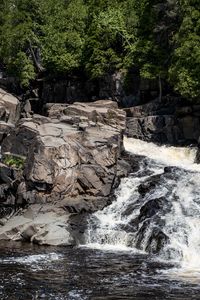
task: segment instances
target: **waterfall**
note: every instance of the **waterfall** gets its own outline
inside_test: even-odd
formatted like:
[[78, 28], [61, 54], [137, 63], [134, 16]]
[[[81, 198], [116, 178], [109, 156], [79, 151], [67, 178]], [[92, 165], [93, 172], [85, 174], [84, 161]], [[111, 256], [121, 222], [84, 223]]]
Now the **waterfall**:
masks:
[[124, 138], [125, 149], [132, 154], [132, 159], [138, 163], [138, 168], [127, 178], [122, 179], [120, 186], [116, 191], [116, 200], [109, 206], [95, 213], [90, 217], [88, 228], [85, 234], [86, 243], [88, 247], [111, 248], [132, 251], [141, 251], [145, 253], [150, 253], [162, 259], [180, 263], [184, 266], [192, 266], [200, 269], [200, 166], [194, 163], [196, 152], [196, 148], [189, 148], [160, 146], [134, 139]]

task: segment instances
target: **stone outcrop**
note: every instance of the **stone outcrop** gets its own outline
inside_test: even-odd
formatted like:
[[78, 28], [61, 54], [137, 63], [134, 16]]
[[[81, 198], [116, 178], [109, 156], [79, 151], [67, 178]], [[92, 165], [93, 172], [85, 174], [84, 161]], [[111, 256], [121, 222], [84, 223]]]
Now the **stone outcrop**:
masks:
[[161, 144], [184, 145], [197, 144], [198, 139], [200, 135], [200, 105], [193, 105], [185, 103], [182, 99], [178, 98], [164, 98], [162, 101], [156, 100], [147, 104], [126, 109], [127, 115], [127, 133], [129, 137], [132, 137]]
[[52, 119], [58, 119], [62, 122], [71, 124], [72, 125], [78, 126], [78, 128], [83, 130], [89, 127], [98, 127], [99, 129], [103, 129], [109, 131], [121, 132], [121, 133], [125, 131], [126, 123], [126, 116], [124, 112], [118, 108], [117, 103], [109, 100], [100, 100], [95, 102], [89, 103], [75, 103], [71, 105], [67, 105], [59, 104], [50, 105], [46, 115]]
[[[5, 138], [2, 144], [2, 158], [9, 154], [14, 157], [19, 157], [24, 159], [23, 171], [12, 167], [1, 166], [0, 178], [2, 182], [0, 194], [2, 208], [7, 205], [16, 209], [22, 208], [22, 212], [18, 212], [7, 210], [3, 216], [5, 225], [0, 230], [0, 239], [24, 239], [41, 244], [73, 244], [73, 239], [69, 232], [68, 215], [95, 211], [102, 208], [110, 203], [113, 191], [119, 182], [119, 177], [127, 175], [129, 165], [121, 158], [122, 146], [122, 135], [125, 129], [125, 112], [118, 109], [117, 104], [111, 101], [98, 101], [94, 103], [75, 103], [69, 106], [48, 105], [47, 117], [35, 115], [31, 118], [21, 119], [14, 130]], [[48, 213], [38, 213], [36, 217], [26, 217], [24, 208], [32, 209], [41, 205], [48, 209]], [[8, 193], [12, 201], [8, 201]], [[56, 208], [56, 213], [52, 208]], [[62, 235], [63, 240], [59, 239]]]
[[106, 102], [100, 102], [90, 105], [77, 103], [70, 106], [65, 109], [65, 114], [58, 119], [52, 119], [38, 116], [28, 119], [22, 119], [16, 128], [4, 141], [2, 145], [2, 154], [9, 153], [27, 157], [24, 170], [25, 186], [27, 202], [39, 202], [41, 201], [50, 202], [62, 199], [66, 197], [76, 197], [83, 195], [105, 197], [109, 196], [116, 177], [117, 161], [120, 155], [121, 134], [125, 127], [125, 114], [116, 108], [116, 104], [110, 101]]
[[34, 204], [36, 205], [32, 205], [28, 208], [18, 212], [18, 214], [14, 215], [6, 222], [6, 219], [4, 219], [5, 225], [0, 228], [0, 240], [5, 240], [24, 241], [36, 243], [42, 245], [63, 245], [67, 246], [70, 245], [74, 245], [74, 239], [70, 232], [70, 227], [68, 223], [69, 216], [64, 209], [54, 206], [46, 204], [40, 205]]
[[0, 88], [0, 143], [5, 134], [8, 134], [10, 130], [14, 127], [16, 123], [19, 119], [20, 115], [20, 103], [18, 99], [12, 95]]

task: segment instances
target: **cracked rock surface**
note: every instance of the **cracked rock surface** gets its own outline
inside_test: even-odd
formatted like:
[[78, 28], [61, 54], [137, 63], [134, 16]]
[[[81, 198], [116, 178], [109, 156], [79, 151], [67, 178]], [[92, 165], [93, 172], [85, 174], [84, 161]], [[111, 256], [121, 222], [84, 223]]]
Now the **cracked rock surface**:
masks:
[[[74, 239], [70, 232], [68, 220], [70, 215], [88, 213], [101, 209], [109, 203], [114, 189], [119, 182], [119, 177], [127, 175], [127, 165], [120, 157], [123, 149], [122, 136], [125, 129], [125, 113], [117, 107], [116, 103], [108, 100], [91, 103], [76, 103], [63, 107], [63, 105], [49, 105], [47, 116], [35, 115], [31, 118], [25, 118], [20, 120], [17, 125], [4, 140], [2, 144], [2, 157], [6, 153], [25, 158], [23, 171], [15, 170], [15, 174], [9, 169], [6, 174], [0, 173], [0, 179], [7, 189], [6, 194], [0, 193], [1, 203], [7, 203], [7, 194], [11, 194], [14, 207], [23, 207], [17, 212], [4, 213], [0, 235], [0, 239], [26, 240], [40, 244], [63, 245], [74, 245]], [[38, 209], [37, 213], [30, 214], [30, 210], [34, 211]]]

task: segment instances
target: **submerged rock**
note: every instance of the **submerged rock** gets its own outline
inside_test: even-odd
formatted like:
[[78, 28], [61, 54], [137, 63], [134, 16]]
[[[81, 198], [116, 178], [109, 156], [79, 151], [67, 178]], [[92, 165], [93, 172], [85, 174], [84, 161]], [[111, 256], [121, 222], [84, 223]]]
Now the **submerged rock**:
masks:
[[162, 198], [153, 199], [148, 201], [141, 207], [139, 216], [138, 217], [139, 221], [142, 221], [148, 218], [150, 218], [156, 214], [160, 209], [162, 209], [165, 200], [164, 197], [160, 197]]
[[140, 195], [144, 197], [144, 196], [152, 190], [158, 185], [160, 180], [161, 174], [157, 174], [159, 175], [154, 175], [149, 178], [144, 182], [139, 185], [138, 187], [138, 191], [140, 194]]
[[169, 237], [160, 229], [155, 227], [152, 231], [152, 232], [147, 243], [147, 246], [145, 250], [149, 252], [149, 253], [156, 254], [160, 252], [169, 241]]

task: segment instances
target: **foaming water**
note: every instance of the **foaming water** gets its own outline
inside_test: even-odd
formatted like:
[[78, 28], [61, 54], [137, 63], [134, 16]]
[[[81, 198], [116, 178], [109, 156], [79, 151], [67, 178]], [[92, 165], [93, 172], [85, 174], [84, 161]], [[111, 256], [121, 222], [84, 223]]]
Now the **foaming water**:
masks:
[[131, 248], [126, 246], [123, 244], [107, 244], [91, 243], [92, 244], [87, 244], [83, 246], [80, 246], [80, 248], [84, 248], [85, 249], [90, 248], [98, 250], [101, 250], [109, 252], [115, 252], [115, 251], [124, 253], [135, 254], [147, 254], [146, 252], [139, 250], [135, 248]]
[[164, 146], [166, 145], [159, 146], [153, 143], [143, 141], [138, 139], [128, 138], [124, 135], [124, 145], [126, 150], [132, 153], [139, 155], [143, 155], [149, 158], [167, 165], [175, 166], [187, 169], [189, 170], [200, 171], [200, 165], [194, 163], [196, 158], [197, 148], [193, 147], [182, 147]]
[[136, 167], [131, 175], [127, 178], [122, 179], [120, 186], [116, 191], [116, 201], [104, 209], [92, 215], [89, 221], [88, 229], [85, 233], [86, 244], [76, 248], [47, 248], [27, 244], [21, 245], [17, 244], [0, 244], [0, 299], [4, 300], [29, 299], [69, 300], [88, 300], [92, 299], [105, 300], [127, 299], [134, 300], [150, 300], [161, 299], [186, 300], [190, 299], [199, 300], [200, 288], [200, 175], [199, 165], [194, 164], [196, 150], [188, 148], [160, 147], [153, 144], [131, 139], [125, 139], [125, 147], [131, 154]]
[[[137, 170], [127, 178], [122, 179], [120, 186], [116, 191], [116, 200], [102, 211], [96, 213], [90, 218], [88, 229], [85, 234], [87, 246], [102, 249], [108, 249], [113, 248], [121, 251], [131, 249], [153, 254], [158, 251], [157, 257], [163, 261], [178, 264], [178, 268], [170, 269], [171, 274], [177, 274], [181, 277], [188, 278], [193, 274], [195, 278], [200, 278], [200, 166], [194, 163], [196, 155], [196, 148], [191, 148], [159, 146], [138, 140], [125, 138], [124, 143], [126, 150], [133, 154], [133, 159], [137, 160], [139, 166]], [[149, 184], [150, 188], [142, 194], [141, 187]], [[151, 183], [156, 180], [155, 186], [151, 187]], [[173, 167], [166, 172], [166, 167]], [[152, 204], [156, 207], [151, 211]], [[146, 210], [149, 209], [150, 213]]]
[[48, 253], [50, 254], [45, 254], [29, 255], [18, 257], [8, 257], [8, 258], [1, 261], [0, 259], [0, 262], [13, 263], [19, 263], [27, 265], [31, 265], [35, 263], [41, 263], [41, 262], [45, 264], [45, 263], [55, 261], [61, 259], [62, 255], [55, 253]]

